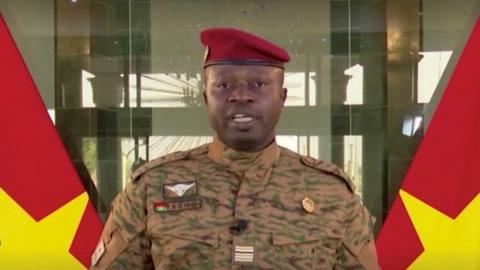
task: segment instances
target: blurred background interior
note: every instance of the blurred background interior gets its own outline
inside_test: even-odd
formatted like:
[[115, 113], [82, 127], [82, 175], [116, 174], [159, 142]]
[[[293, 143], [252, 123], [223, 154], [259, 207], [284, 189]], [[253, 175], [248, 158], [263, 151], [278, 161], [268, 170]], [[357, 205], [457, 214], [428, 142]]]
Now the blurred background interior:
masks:
[[[479, 12], [480, 0], [227, 0], [0, 0], [0, 9], [20, 49], [52, 118], [84, 183], [102, 216], [106, 215], [113, 197], [126, 185], [131, 169], [141, 163], [171, 152], [188, 149], [210, 141], [212, 137], [202, 102], [202, 68], [203, 48], [199, 40], [199, 32], [206, 27], [228, 26], [250, 31], [275, 42], [290, 51], [292, 60], [286, 67], [286, 86], [289, 90], [287, 105], [277, 130], [279, 144], [299, 153], [333, 162], [342, 167], [353, 179], [366, 206], [377, 218], [376, 231], [380, 228], [421, 139], [467, 37]], [[28, 102], [19, 100], [18, 105], [25, 106]]]

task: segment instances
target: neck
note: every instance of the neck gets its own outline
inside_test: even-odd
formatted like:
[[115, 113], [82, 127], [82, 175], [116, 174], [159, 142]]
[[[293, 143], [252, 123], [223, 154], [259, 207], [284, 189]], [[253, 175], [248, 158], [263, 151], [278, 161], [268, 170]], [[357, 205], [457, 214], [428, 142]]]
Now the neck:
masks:
[[234, 145], [226, 143], [225, 141], [218, 137], [216, 137], [221, 143], [227, 147], [239, 152], [248, 152], [253, 153], [261, 151], [266, 148], [268, 148], [271, 144], [275, 142], [275, 137], [274, 137], [266, 143], [261, 145], [256, 144], [252, 143], [239, 143], [238, 145]]

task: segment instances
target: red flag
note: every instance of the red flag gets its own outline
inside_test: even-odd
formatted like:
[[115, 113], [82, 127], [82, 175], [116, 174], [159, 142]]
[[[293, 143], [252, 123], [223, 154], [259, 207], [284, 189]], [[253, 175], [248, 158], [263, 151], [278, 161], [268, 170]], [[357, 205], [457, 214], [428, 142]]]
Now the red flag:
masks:
[[76, 263], [83, 269], [90, 265], [90, 258], [100, 234], [102, 225], [68, 156], [43, 103], [41, 97], [1, 14], [0, 15], [0, 171], [0, 238], [0, 269], [67, 269]]
[[380, 264], [383, 269], [474, 269], [480, 269], [480, 91], [480, 21], [478, 17], [472, 32], [466, 44], [426, 133], [402, 184], [400, 193], [395, 200], [384, 225], [377, 239], [377, 247]]

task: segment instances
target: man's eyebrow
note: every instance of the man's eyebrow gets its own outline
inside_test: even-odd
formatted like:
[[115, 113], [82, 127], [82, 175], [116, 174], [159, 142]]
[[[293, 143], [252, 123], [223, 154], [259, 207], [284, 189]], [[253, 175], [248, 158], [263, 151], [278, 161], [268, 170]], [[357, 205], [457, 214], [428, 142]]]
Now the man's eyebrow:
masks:
[[232, 80], [236, 79], [230, 74], [226, 74], [224, 75], [218, 75], [212, 78], [212, 77], [209, 79], [213, 82], [223, 81], [228, 80]]

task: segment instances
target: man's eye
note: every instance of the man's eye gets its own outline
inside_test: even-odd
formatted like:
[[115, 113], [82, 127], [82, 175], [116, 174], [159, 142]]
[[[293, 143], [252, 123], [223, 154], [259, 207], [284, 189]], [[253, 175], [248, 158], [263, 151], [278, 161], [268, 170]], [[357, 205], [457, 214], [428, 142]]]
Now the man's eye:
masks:
[[253, 87], [262, 87], [267, 85], [267, 83], [263, 81], [256, 81], [253, 83]]
[[220, 88], [229, 88], [230, 87], [230, 83], [226, 82], [225, 82], [218, 84], [217, 87]]

